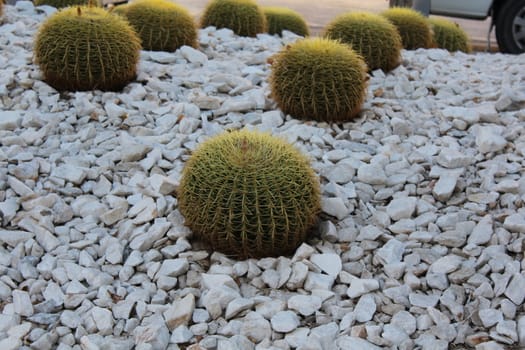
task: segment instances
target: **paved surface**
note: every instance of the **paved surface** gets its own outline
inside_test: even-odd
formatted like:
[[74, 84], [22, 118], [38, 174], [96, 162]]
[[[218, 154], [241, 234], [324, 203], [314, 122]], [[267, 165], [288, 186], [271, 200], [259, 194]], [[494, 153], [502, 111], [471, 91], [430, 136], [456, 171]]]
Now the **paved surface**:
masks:
[[[312, 34], [318, 34], [326, 24], [339, 14], [350, 11], [362, 10], [374, 12], [380, 12], [388, 8], [388, 0], [324, 0], [320, 1], [304, 0], [257, 0], [261, 6], [281, 6], [288, 7], [300, 13], [308, 23], [311, 29]], [[486, 46], [486, 39], [491, 20], [480, 21], [451, 18], [467, 31], [473, 43], [476, 50], [483, 50]], [[177, 2], [187, 8], [198, 18], [209, 0], [177, 0]], [[493, 32], [491, 41], [493, 49], [497, 46]]]

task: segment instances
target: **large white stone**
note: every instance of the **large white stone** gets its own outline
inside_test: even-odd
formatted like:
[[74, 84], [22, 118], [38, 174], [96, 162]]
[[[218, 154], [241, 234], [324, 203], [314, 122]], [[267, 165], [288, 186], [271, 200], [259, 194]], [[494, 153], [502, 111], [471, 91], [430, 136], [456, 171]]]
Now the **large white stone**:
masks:
[[310, 261], [319, 267], [323, 271], [329, 275], [335, 278], [337, 277], [342, 268], [342, 264], [341, 259], [339, 255], [334, 253], [326, 253], [322, 254], [314, 254], [310, 257]]
[[386, 208], [387, 213], [391, 219], [396, 221], [402, 219], [406, 218], [410, 218], [415, 211], [416, 207], [417, 199], [416, 197], [399, 197], [401, 198], [396, 198], [391, 201]]
[[480, 153], [498, 152], [506, 147], [507, 143], [506, 139], [495, 131], [493, 127], [487, 126], [483, 127], [479, 127], [477, 132], [476, 139], [476, 144]]
[[0, 130], [14, 130], [19, 127], [22, 121], [23, 116], [21, 112], [19, 111], [11, 111], [4, 110], [0, 111]]

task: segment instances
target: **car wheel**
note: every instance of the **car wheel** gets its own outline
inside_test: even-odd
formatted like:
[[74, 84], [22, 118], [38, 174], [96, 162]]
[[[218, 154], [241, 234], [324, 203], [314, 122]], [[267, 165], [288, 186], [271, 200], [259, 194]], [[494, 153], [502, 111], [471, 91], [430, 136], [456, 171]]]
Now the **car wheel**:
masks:
[[498, 12], [496, 19], [495, 17], [496, 35], [499, 48], [501, 52], [506, 53], [517, 54], [525, 52], [525, 0], [508, 0]]

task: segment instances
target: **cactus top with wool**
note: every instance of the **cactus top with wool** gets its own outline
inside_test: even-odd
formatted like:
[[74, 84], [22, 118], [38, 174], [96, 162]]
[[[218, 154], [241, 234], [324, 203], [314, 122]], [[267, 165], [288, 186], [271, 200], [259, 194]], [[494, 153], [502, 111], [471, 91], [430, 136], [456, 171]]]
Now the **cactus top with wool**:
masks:
[[252, 257], [273, 256], [292, 253], [306, 238], [308, 231], [316, 221], [320, 206], [319, 182], [306, 157], [291, 145], [279, 138], [263, 133], [243, 130], [226, 133], [213, 137], [197, 148], [184, 168], [178, 193], [179, 209], [186, 219], [186, 223], [200, 239], [210, 244], [213, 249], [239, 257]]

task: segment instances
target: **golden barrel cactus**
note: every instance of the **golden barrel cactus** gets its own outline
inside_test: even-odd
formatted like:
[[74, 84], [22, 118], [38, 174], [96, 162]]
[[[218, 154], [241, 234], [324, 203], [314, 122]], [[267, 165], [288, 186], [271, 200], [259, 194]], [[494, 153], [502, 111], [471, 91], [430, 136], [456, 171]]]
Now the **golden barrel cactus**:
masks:
[[259, 33], [266, 31], [266, 23], [265, 16], [261, 8], [252, 0], [211, 0], [207, 5], [201, 19], [201, 27], [215, 26], [217, 29], [224, 28], [230, 28], [236, 35], [243, 36], [254, 37]]
[[459, 51], [467, 53], [471, 52], [471, 47], [469, 38], [466, 32], [457, 24], [449, 20], [442, 18], [431, 17], [429, 20], [433, 30], [433, 38], [436, 47], [445, 49], [452, 52]]
[[274, 256], [292, 254], [298, 246], [307, 239], [310, 229], [316, 224], [320, 206], [319, 180], [312, 169], [307, 158], [294, 147], [281, 139], [264, 133], [243, 130], [221, 134], [206, 141], [196, 149], [184, 168], [178, 192], [178, 205], [187, 225], [198, 239], [210, 245], [212, 249], [239, 258]]
[[111, 14], [101, 8], [91, 7], [70, 7], [58, 11], [49, 17], [42, 24], [38, 31], [35, 41], [34, 49], [35, 61], [39, 66], [47, 83], [58, 90], [78, 91], [99, 89], [104, 90], [119, 90], [136, 78], [136, 71], [140, 53], [140, 40], [130, 25], [123, 18]]
[[187, 9], [182, 6], [166, 0], [138, 0], [125, 5], [117, 7], [112, 11], [124, 16], [135, 29], [141, 38], [143, 49], [153, 51], [165, 51], [172, 52], [184, 45], [195, 47], [197, 46], [197, 29], [195, 21]]
[[331, 122], [343, 122], [351, 120], [360, 112], [362, 104], [366, 96], [367, 82], [367, 67], [362, 57], [347, 45], [325, 38], [309, 38], [298, 41], [271, 57], [270, 87], [272, 96], [281, 110], [295, 118]]
[[324, 34], [328, 38], [340, 40], [341, 42], [349, 44], [353, 49], [363, 56], [370, 70], [381, 69], [386, 72], [391, 70], [399, 65], [401, 56], [402, 43], [401, 38], [395, 26], [383, 17], [376, 14], [364, 12], [351, 12], [339, 16], [329, 23], [325, 29]]
[[383, 12], [382, 15], [394, 24], [397, 28], [402, 39], [403, 46], [405, 49], [412, 50], [420, 48], [428, 48], [432, 47], [433, 41], [432, 29], [427, 18], [423, 16], [420, 12], [410, 8], [400, 7], [393, 7]]
[[309, 30], [305, 20], [300, 14], [286, 7], [263, 7], [263, 11], [265, 15], [267, 23], [268, 33], [273, 35], [276, 34], [281, 35], [283, 30], [289, 31], [301, 36], [309, 36]]

